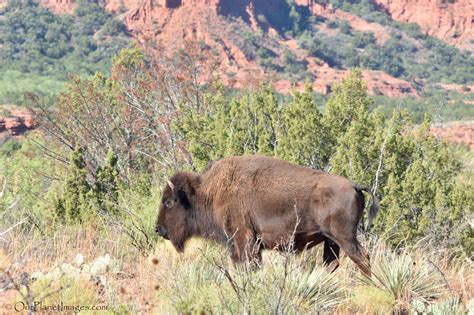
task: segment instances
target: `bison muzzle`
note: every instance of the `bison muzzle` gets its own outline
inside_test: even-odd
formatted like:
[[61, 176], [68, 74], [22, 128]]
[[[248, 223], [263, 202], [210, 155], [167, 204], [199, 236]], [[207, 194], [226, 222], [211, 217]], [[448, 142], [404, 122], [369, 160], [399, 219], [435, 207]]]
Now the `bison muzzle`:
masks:
[[[274, 158], [259, 156], [237, 156], [227, 158], [213, 163], [200, 174], [185, 172], [178, 172], [170, 179], [164, 188], [155, 231], [163, 237], [170, 240], [178, 252], [184, 251], [185, 242], [192, 237], [197, 236], [211, 239], [228, 246], [233, 262], [260, 262], [262, 249], [273, 249], [284, 250], [290, 247], [297, 252], [324, 242], [324, 263], [337, 265], [340, 247], [366, 275], [370, 276], [369, 257], [356, 238], [358, 225], [364, 210], [365, 201], [362, 191], [369, 192], [367, 188], [361, 187], [342, 177], [296, 165]], [[373, 201], [369, 213], [369, 225], [378, 210], [378, 199], [372, 194]]]

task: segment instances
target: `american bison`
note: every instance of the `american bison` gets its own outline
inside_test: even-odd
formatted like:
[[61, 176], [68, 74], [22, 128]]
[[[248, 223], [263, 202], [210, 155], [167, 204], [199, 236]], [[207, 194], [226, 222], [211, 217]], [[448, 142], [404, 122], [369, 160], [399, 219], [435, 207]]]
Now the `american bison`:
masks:
[[[194, 236], [200, 236], [229, 246], [231, 257], [234, 262], [245, 261], [260, 262], [262, 249], [285, 249], [291, 242], [294, 250], [299, 251], [313, 246], [324, 241], [324, 262], [329, 265], [332, 261], [336, 266], [340, 247], [365, 274], [370, 276], [369, 257], [356, 238], [358, 223], [363, 213], [365, 201], [362, 191], [369, 190], [354, 184], [342, 177], [300, 166], [275, 158], [260, 156], [234, 156], [212, 163], [200, 174], [185, 172], [178, 172], [170, 179], [164, 189], [156, 226], [157, 233], [166, 239], [170, 240], [178, 252], [183, 252], [185, 241]], [[375, 216], [378, 209], [378, 200], [372, 195], [373, 200], [369, 215], [369, 223]]]

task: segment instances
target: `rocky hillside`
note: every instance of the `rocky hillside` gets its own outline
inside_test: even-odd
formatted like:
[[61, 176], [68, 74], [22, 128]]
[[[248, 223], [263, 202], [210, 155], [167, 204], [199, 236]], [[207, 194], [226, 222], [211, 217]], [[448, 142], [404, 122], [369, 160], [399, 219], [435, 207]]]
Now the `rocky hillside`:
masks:
[[410, 0], [375, 0], [382, 8], [388, 12], [393, 19], [405, 23], [415, 23], [421, 26], [422, 30], [429, 35], [434, 36], [451, 44], [461, 49], [466, 49], [472, 52], [474, 51], [474, 2], [470, 0], [418, 0], [414, 1]]
[[[474, 60], [469, 52], [462, 52], [448, 43], [467, 49], [471, 48], [473, 10], [469, 0], [460, 0], [453, 3], [429, 0], [419, 1], [389, 1], [291, 0], [36, 0], [61, 18], [59, 36], [48, 37], [49, 30], [40, 40], [37, 51], [28, 52], [25, 56], [48, 53], [47, 65], [38, 65], [42, 75], [51, 75], [49, 69], [55, 69], [55, 73], [62, 73], [62, 81], [66, 73], [78, 71], [68, 66], [83, 57], [91, 64], [84, 73], [102, 71], [109, 55], [124, 45], [122, 26], [132, 39], [146, 46], [161, 46], [171, 53], [182, 47], [186, 40], [196, 41], [220, 60], [223, 80], [238, 87], [256, 79], [271, 78], [275, 87], [285, 93], [293, 86], [301, 87], [304, 82], [311, 82], [316, 91], [327, 95], [333, 83], [345, 75], [349, 68], [358, 67], [363, 69], [364, 78], [372, 94], [392, 97], [411, 96], [417, 98], [426, 88], [449, 89], [467, 93], [474, 91]], [[14, 43], [6, 43], [13, 37], [6, 35], [0, 42], [2, 46], [8, 47], [7, 56], [2, 56], [7, 71], [18, 56], [14, 51], [28, 49], [32, 45], [17, 47], [22, 38], [16, 38]], [[94, 12], [89, 3], [97, 4], [108, 12], [96, 17], [88, 17]], [[75, 35], [82, 24], [92, 21], [89, 33]], [[32, 71], [26, 62], [17, 68], [19, 72]], [[41, 24], [22, 26], [36, 29], [49, 26]], [[64, 56], [64, 66], [58, 66], [58, 56]], [[2, 32], [17, 29], [16, 25], [8, 25]], [[66, 17], [79, 15], [74, 24]], [[108, 23], [107, 19], [113, 19], [122, 25]], [[0, 0], [0, 7], [5, 7], [8, 1]], [[436, 23], [428, 23], [429, 17], [435, 17]], [[67, 24], [75, 25], [72, 31], [67, 30]], [[82, 52], [81, 43], [87, 45], [86, 52]], [[425, 34], [436, 36], [447, 42], [443, 42]], [[112, 42], [109, 40], [119, 36], [121, 40]], [[405, 22], [418, 22], [420, 27]], [[46, 41], [48, 48], [41, 47]], [[67, 45], [76, 45], [71, 50]], [[58, 33], [57, 28], [50, 33]]]
[[474, 121], [468, 121], [464, 122], [455, 122], [446, 124], [442, 124], [436, 125], [431, 128], [431, 133], [437, 137], [446, 139], [450, 142], [456, 144], [463, 144], [467, 146], [471, 151], [474, 151]]
[[[364, 76], [372, 93], [390, 97], [417, 96], [426, 87], [443, 83], [465, 92], [474, 91], [473, 58], [467, 53], [463, 53], [424, 34], [432, 35], [460, 48], [472, 50], [472, 16], [474, 11], [470, 0], [460, 0], [453, 3], [432, 0], [416, 1], [395, 1], [379, 0], [372, 2], [354, 1], [351, 5], [343, 1], [282, 0], [95, 0], [123, 22], [133, 38], [143, 44], [160, 43], [170, 51], [180, 48], [187, 39], [198, 40], [223, 61], [223, 70], [226, 80], [238, 86], [249, 79], [262, 78], [270, 75], [276, 88], [283, 92], [288, 91], [292, 85], [302, 86], [302, 82], [312, 82], [314, 90], [327, 94], [333, 82], [339, 80], [349, 68], [356, 66], [364, 68]], [[58, 14], [73, 13], [77, 2], [73, 0], [39, 0], [42, 4]], [[412, 24], [393, 24], [397, 21], [419, 23], [421, 30]], [[375, 15], [379, 18], [365, 17], [365, 13]]]
[[[474, 2], [467, 0], [418, 0], [414, 1], [408, 0], [374, 0], [374, 2], [389, 13], [392, 19], [405, 23], [415, 23], [421, 26], [422, 30], [427, 34], [436, 37], [460, 48], [474, 51], [474, 42], [472, 42], [474, 34]], [[252, 11], [253, 4], [250, 3], [259, 1], [233, 1], [213, 0], [178, 0], [174, 1], [158, 0], [153, 1], [141, 0], [97, 0], [104, 3], [110, 11], [119, 11], [123, 8], [132, 9], [136, 9], [145, 6], [149, 7], [155, 3], [160, 6], [171, 8], [176, 8], [187, 4], [208, 5], [216, 8], [220, 6], [230, 8], [229, 12], [238, 7], [247, 7]], [[39, 0], [46, 6], [58, 13], [72, 13], [74, 9], [74, 0]], [[312, 5], [316, 10], [321, 12], [321, 7], [317, 1], [307, 0], [297, 0], [296, 2], [301, 5]], [[246, 9], [240, 13], [249, 11]], [[347, 15], [346, 18], [353, 19]], [[236, 5], [228, 4], [232, 2]]]

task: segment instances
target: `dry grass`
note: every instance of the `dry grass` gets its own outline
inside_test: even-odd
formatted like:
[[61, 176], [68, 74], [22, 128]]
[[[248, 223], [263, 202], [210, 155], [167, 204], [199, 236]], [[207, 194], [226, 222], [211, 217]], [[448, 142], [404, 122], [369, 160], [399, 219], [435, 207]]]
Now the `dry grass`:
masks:
[[[100, 285], [91, 280], [69, 281], [67, 287], [51, 296], [44, 302], [91, 303], [98, 305], [108, 305], [110, 312], [131, 313], [229, 313], [248, 311], [259, 313], [314, 313], [319, 311], [342, 314], [365, 313], [405, 313], [415, 311], [439, 310], [466, 311], [473, 296], [474, 276], [471, 262], [462, 258], [452, 258], [444, 252], [429, 252], [422, 248], [406, 249], [396, 253], [385, 247], [383, 242], [369, 242], [373, 274], [372, 280], [365, 279], [350, 260], [342, 254], [340, 268], [333, 273], [329, 273], [322, 265], [322, 252], [319, 246], [298, 256], [283, 255], [273, 251], [264, 252], [263, 266], [255, 271], [236, 268], [231, 264], [223, 248], [201, 240], [191, 240], [187, 245], [185, 254], [178, 254], [168, 242], [158, 241], [154, 252], [145, 257], [132, 247], [124, 235], [114, 231], [100, 232], [93, 227], [75, 228], [69, 227], [49, 237], [42, 237], [23, 234], [11, 235], [1, 244], [0, 267], [11, 266], [12, 274], [19, 278], [24, 271], [31, 275], [39, 271], [46, 275], [67, 263], [74, 266], [77, 254], [82, 254], [86, 263], [108, 254], [112, 259], [113, 268], [109, 267], [103, 276], [107, 281]], [[64, 284], [65, 279], [52, 283], [40, 279], [32, 283], [33, 288], [45, 292]], [[0, 303], [17, 301], [21, 298], [17, 292], [10, 290], [0, 294]]]

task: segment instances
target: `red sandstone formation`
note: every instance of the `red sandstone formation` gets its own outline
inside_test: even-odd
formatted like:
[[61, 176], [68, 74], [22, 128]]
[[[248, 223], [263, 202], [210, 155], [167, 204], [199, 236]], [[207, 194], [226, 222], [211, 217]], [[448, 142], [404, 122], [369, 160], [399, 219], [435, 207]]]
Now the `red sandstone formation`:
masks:
[[[406, 23], [418, 23], [426, 33], [446, 41], [458, 47], [473, 51], [474, 45], [471, 41], [474, 36], [474, 2], [470, 0], [373, 0], [390, 14], [393, 19]], [[159, 7], [169, 9], [174, 9], [185, 6], [202, 6], [215, 9], [220, 8], [222, 13], [237, 16], [246, 16], [247, 20], [251, 18], [253, 12], [261, 13], [270, 10], [278, 10], [278, 1], [261, 0], [143, 0], [94, 0], [105, 5], [108, 10], [117, 12], [122, 7], [130, 11], [142, 7], [152, 8]], [[382, 40], [388, 36], [384, 27], [375, 23], [371, 23], [351, 14], [311, 0], [295, 0], [298, 5], [310, 5], [312, 12], [330, 19], [343, 19], [350, 23], [353, 28], [360, 31], [370, 31], [375, 33], [377, 39]], [[57, 13], [73, 12], [74, 0], [37, 0]], [[0, 0], [1, 5], [7, 0]]]
[[453, 123], [446, 125], [434, 126], [429, 130], [434, 136], [447, 139], [450, 142], [457, 144], [463, 144], [467, 146], [472, 150], [474, 150], [474, 122], [462, 122], [458, 123]]
[[32, 130], [38, 126], [33, 113], [25, 108], [16, 107], [9, 110], [7, 114], [8, 115], [0, 116], [0, 140], [8, 136], [8, 135], [15, 136], [20, 136], [28, 130]]
[[[385, 0], [373, 0], [377, 3], [391, 15], [393, 19], [403, 22], [419, 24], [426, 33], [437, 37], [461, 48], [473, 50], [474, 44], [470, 42], [474, 35], [474, 2], [470, 0]], [[278, 10], [278, 1], [258, 0], [245, 1], [241, 0], [94, 0], [103, 4], [111, 11], [118, 11], [122, 7], [131, 10], [141, 7], [159, 7], [169, 9], [174, 9], [185, 6], [204, 6], [215, 9], [220, 8], [224, 14], [230, 13], [236, 16], [245, 16], [250, 19], [253, 11], [260, 13], [264, 10]], [[354, 29], [361, 31], [368, 30], [374, 32], [377, 38], [382, 40], [387, 36], [383, 26], [365, 21], [358, 17], [346, 12], [309, 0], [295, 0], [300, 5], [310, 5], [314, 13], [330, 19], [340, 18], [348, 21]], [[74, 0], [37, 0], [57, 13], [73, 12]], [[6, 1], [0, 0], [0, 4]]]
[[474, 44], [472, 41], [474, 38], [474, 1], [470, 0], [373, 0], [377, 3], [389, 13], [394, 20], [406, 23], [417, 23], [425, 33], [439, 38], [447, 42], [460, 48], [469, 50], [474, 52]]
[[[229, 26], [223, 16], [231, 16], [238, 17], [245, 21], [255, 29], [257, 22], [255, 16], [278, 10], [279, 1], [254, 0], [249, 2], [241, 0], [232, 1], [218, 0], [181, 0], [181, 6], [177, 7], [175, 2], [144, 0], [141, 5], [130, 4], [130, 9], [124, 16], [125, 22], [134, 37], [140, 41], [153, 40], [164, 43], [170, 48], [175, 47], [181, 47], [184, 39], [196, 38], [203, 41], [214, 51], [218, 52], [224, 63], [226, 72], [235, 74], [232, 79], [238, 88], [250, 76], [254, 78], [264, 78], [263, 69], [252, 60], [248, 59], [245, 54], [227, 35], [226, 30]], [[298, 50], [296, 42], [290, 43], [279, 36], [276, 31], [269, 25], [264, 25], [270, 36], [289, 48], [302, 60], [306, 60], [309, 65], [309, 69], [315, 77], [313, 84], [315, 90], [325, 94], [329, 92], [332, 84], [341, 79], [347, 71], [333, 69], [323, 62], [306, 55]], [[407, 82], [390, 76], [379, 71], [364, 71], [364, 76], [372, 93], [379, 93], [391, 97], [397, 97], [409, 95], [417, 95], [416, 90]], [[331, 19], [343, 18], [348, 20], [354, 28], [363, 31], [371, 30], [379, 37], [379, 41], [383, 41], [387, 37], [385, 27], [372, 23], [368, 23], [357, 17], [338, 10], [332, 11], [328, 8], [316, 4], [312, 7], [313, 12]], [[292, 87], [289, 82], [276, 79], [274, 83], [276, 88], [283, 93], [287, 91]]]
[[458, 93], [467, 94], [474, 92], [474, 85], [469, 85], [449, 84], [445, 84], [439, 83], [441, 84], [437, 84], [445, 90], [452, 91], [454, 91]]
[[[370, 95], [377, 95], [381, 94], [393, 98], [409, 95], [418, 97], [418, 93], [408, 82], [392, 77], [381, 71], [374, 71], [366, 70], [362, 72], [364, 81], [366, 82]], [[325, 95], [330, 94], [332, 85], [336, 82], [340, 82], [343, 77], [347, 75], [347, 71], [334, 69], [329, 67], [322, 67], [313, 72], [316, 76], [312, 86], [314, 90]], [[304, 83], [300, 82], [294, 87], [291, 82], [286, 80], [278, 80], [273, 82], [274, 87], [280, 92], [287, 93], [293, 88], [302, 91], [304, 88]]]

